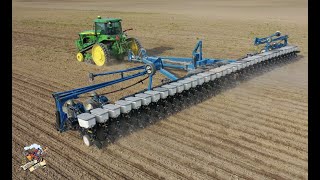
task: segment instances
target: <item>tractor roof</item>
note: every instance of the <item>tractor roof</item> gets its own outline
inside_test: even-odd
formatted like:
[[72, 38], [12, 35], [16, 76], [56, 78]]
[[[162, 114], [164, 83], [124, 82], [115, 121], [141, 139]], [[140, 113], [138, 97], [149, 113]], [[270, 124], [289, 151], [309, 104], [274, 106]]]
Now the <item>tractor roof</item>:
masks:
[[101, 22], [99, 23], [112, 22], [117, 22], [122, 20], [119, 18], [103, 18], [99, 17], [101, 18], [98, 17], [98, 18], [93, 21], [97, 23]]

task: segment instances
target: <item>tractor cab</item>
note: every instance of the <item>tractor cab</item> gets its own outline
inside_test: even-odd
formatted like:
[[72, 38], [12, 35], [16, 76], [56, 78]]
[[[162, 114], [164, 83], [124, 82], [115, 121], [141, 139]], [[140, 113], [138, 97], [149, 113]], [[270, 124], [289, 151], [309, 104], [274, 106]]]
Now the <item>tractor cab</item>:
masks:
[[122, 34], [121, 19], [117, 18], [101, 18], [99, 15], [98, 18], [94, 20], [95, 34], [108, 35], [118, 35]]

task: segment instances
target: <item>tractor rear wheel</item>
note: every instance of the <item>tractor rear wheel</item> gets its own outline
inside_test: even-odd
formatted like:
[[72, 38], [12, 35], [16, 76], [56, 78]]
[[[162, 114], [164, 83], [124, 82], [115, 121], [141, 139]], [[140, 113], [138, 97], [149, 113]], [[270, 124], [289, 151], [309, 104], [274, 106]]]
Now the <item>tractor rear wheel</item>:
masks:
[[92, 48], [92, 58], [94, 62], [97, 66], [102, 66], [109, 62], [111, 59], [110, 51], [109, 50], [105, 45], [101, 43], [99, 43], [95, 44]]
[[129, 50], [130, 48], [132, 52], [135, 56], [139, 55], [140, 49], [141, 49], [143, 48], [141, 44], [138, 39], [134, 38], [128, 38], [127, 40], [129, 43]]

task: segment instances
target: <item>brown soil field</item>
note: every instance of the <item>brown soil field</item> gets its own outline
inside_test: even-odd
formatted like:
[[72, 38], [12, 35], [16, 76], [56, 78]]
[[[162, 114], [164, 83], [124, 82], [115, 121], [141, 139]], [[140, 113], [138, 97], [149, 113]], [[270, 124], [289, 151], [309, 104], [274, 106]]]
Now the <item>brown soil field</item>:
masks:
[[[12, 63], [13, 67], [12, 82], [12, 131], [12, 179], [260, 179], [308, 179], [308, 53], [307, 0], [264, 1], [260, 0], [210, 0], [188, 1], [179, 0], [151, 1], [143, 0], [131, 1], [127, 0], [93, 1], [13, 1]], [[122, 138], [100, 150], [93, 147], [86, 147], [77, 132], [58, 133], [54, 128], [55, 116], [55, 105], [51, 93], [89, 85], [88, 72], [100, 72], [137, 66], [138, 64], [124, 62], [120, 64], [103, 67], [77, 62], [75, 56], [77, 52], [74, 42], [81, 31], [91, 29], [93, 20], [97, 15], [122, 18], [123, 28], [134, 28], [128, 34], [138, 38], [146, 49], [149, 55], [191, 57], [192, 50], [199, 38], [203, 40], [204, 57], [225, 58], [238, 58], [257, 49], [253, 44], [254, 37], [266, 36], [278, 30], [289, 35], [289, 43], [299, 46], [301, 53], [300, 60], [264, 73], [223, 92], [205, 101]], [[47, 167], [31, 172], [21, 170], [23, 146], [37, 143], [48, 148]], [[113, 100], [145, 88], [146, 84], [107, 96]], [[155, 84], [159, 84], [163, 76], [156, 74]], [[120, 88], [123, 83], [103, 91], [108, 91]], [[115, 77], [104, 77], [97, 81], [107, 80]]]

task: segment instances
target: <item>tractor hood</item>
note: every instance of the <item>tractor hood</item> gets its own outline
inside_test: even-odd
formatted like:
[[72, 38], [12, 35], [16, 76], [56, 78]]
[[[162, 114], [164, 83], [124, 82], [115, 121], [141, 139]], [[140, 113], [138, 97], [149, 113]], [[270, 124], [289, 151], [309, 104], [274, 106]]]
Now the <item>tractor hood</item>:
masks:
[[[78, 34], [83, 35], [94, 35], [95, 34], [94, 30], [88, 30], [86, 31], [81, 32]], [[96, 33], [99, 34], [101, 33]]]

